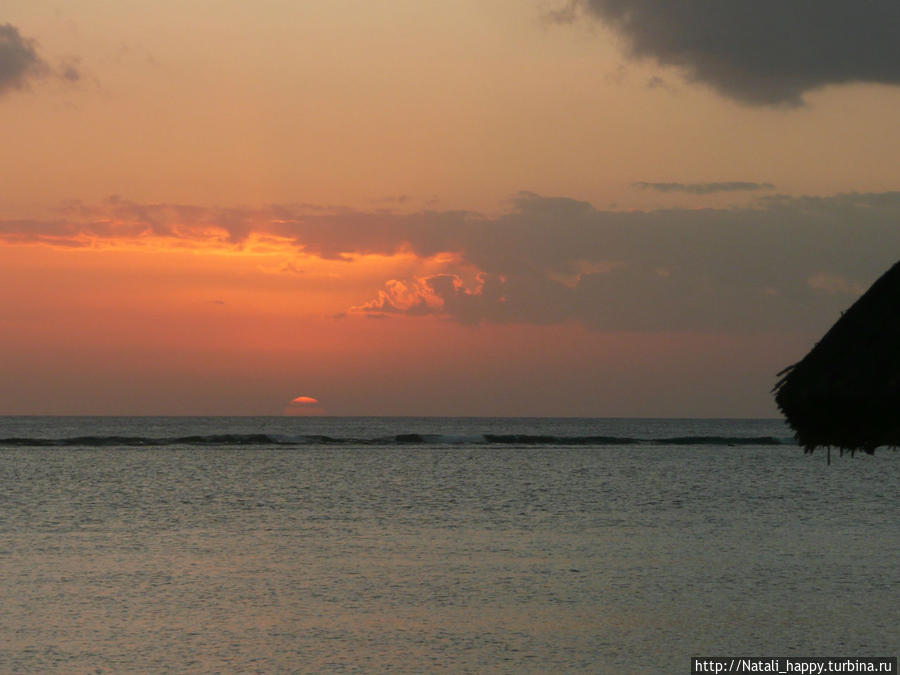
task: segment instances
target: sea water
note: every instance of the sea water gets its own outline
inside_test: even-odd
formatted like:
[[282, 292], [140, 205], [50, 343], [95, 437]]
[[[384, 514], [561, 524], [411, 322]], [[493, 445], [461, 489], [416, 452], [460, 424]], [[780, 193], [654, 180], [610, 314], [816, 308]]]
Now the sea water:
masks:
[[896, 526], [900, 457], [891, 451], [837, 458], [827, 467], [823, 451], [805, 456], [779, 420], [684, 420], [381, 418], [0, 418], [0, 672], [69, 673], [221, 672], [225, 673], [334, 672], [689, 672], [691, 655], [896, 656], [899, 620], [900, 528]]

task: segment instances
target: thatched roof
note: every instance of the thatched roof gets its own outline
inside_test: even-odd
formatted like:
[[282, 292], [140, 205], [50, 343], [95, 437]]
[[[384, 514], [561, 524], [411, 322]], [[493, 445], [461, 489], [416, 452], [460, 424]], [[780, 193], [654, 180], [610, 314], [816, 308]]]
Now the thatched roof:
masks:
[[774, 388], [776, 403], [795, 432], [798, 442], [810, 453], [818, 446], [871, 453], [879, 446], [900, 446], [900, 262], [874, 283], [870, 289], [850, 307], [805, 358], [778, 374], [783, 376]]

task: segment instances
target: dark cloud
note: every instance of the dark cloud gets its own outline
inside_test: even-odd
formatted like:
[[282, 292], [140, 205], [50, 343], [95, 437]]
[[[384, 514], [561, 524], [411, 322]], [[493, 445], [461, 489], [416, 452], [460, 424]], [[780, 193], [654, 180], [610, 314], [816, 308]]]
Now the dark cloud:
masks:
[[23, 37], [15, 26], [3, 23], [0, 27], [0, 96], [13, 90], [26, 88], [32, 80], [42, 77], [49, 77], [71, 84], [81, 80], [82, 74], [77, 59], [70, 59], [61, 63], [56, 67], [50, 67], [37, 51], [36, 42]]
[[723, 192], [748, 191], [774, 190], [775, 186], [770, 183], [742, 182], [743, 181], [728, 182], [690, 183], [668, 182], [646, 182], [642, 181], [632, 184], [636, 187], [646, 190], [652, 190], [662, 192], [683, 192], [693, 194], [710, 194]]
[[382, 289], [361, 300], [348, 314], [379, 317], [437, 315], [463, 322], [522, 322], [546, 324], [574, 321], [602, 330], [790, 330], [820, 332], [893, 262], [900, 247], [900, 192], [812, 197], [766, 196], [747, 206], [722, 209], [672, 209], [628, 212], [599, 210], [587, 202], [522, 193], [513, 198], [510, 211], [494, 217], [459, 211], [396, 214], [281, 206], [256, 209], [220, 209], [168, 204], [139, 204], [116, 198], [98, 206], [69, 205], [55, 221], [0, 221], [0, 241], [82, 247], [117, 238], [173, 237], [182, 241], [241, 248], [252, 234], [274, 236], [309, 254], [351, 262], [356, 255], [410, 252], [424, 258], [453, 252], [435, 275], [386, 280]]
[[48, 68], [37, 52], [33, 41], [23, 38], [16, 27], [10, 24], [2, 24], [0, 28], [0, 95], [11, 90], [23, 88], [31, 78], [46, 73]]
[[668, 0], [574, 0], [556, 12], [556, 20], [572, 21], [578, 9], [597, 17], [626, 38], [631, 56], [652, 58], [662, 65], [680, 67], [689, 79], [706, 84], [730, 98], [752, 105], [802, 105], [804, 93], [827, 85], [860, 82], [899, 84], [900, 80], [900, 4], [895, 0], [695, 0], [676, 2]]

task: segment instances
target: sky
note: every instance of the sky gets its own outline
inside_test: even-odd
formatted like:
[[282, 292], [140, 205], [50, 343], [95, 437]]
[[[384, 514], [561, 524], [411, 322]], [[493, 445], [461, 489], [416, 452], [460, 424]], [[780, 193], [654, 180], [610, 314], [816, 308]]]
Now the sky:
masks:
[[0, 397], [0, 415], [391, 415], [776, 417], [770, 391], [780, 370], [801, 358], [867, 287], [896, 261], [900, 244], [900, 5], [894, 0], [724, 0], [672, 3], [659, 0], [382, 0], [156, 0], [5, 0], [0, 17]]

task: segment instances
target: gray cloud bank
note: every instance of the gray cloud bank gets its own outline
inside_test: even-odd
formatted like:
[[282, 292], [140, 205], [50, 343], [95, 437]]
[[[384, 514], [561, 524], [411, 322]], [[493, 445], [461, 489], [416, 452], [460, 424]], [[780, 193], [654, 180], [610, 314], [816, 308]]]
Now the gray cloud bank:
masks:
[[860, 82], [900, 84], [900, 3], [895, 0], [697, 0], [681, 1], [657, 0], [574, 0], [550, 16], [557, 21], [572, 21], [580, 9], [602, 20], [626, 39], [631, 56], [651, 58], [661, 64], [681, 68], [689, 79], [707, 84], [728, 97], [752, 105], [802, 105], [804, 93], [827, 85]]
[[668, 182], [647, 182], [641, 181], [634, 183], [634, 186], [646, 190], [652, 190], [662, 192], [681, 192], [693, 194], [711, 194], [723, 192], [750, 191], [775, 190], [775, 186], [770, 183], [763, 183], [736, 181], [728, 182], [690, 183]]
[[299, 251], [340, 261], [361, 253], [389, 255], [408, 250], [426, 258], [445, 251], [458, 254], [436, 274], [425, 278], [387, 279], [382, 290], [349, 309], [349, 315], [439, 315], [463, 322], [524, 322], [544, 324], [575, 321], [600, 330], [795, 331], [822, 332], [867, 286], [894, 262], [900, 247], [900, 192], [816, 197], [765, 196], [751, 206], [722, 209], [672, 209], [638, 212], [603, 211], [583, 201], [519, 193], [508, 213], [490, 217], [463, 211], [426, 211], [407, 215], [382, 211], [332, 211], [286, 206], [257, 209], [222, 209], [166, 204], [139, 204], [117, 199], [99, 206], [72, 206], [56, 221], [0, 221], [0, 239], [12, 243], [47, 243], [59, 246], [89, 246], [94, 241], [122, 237], [172, 237], [240, 247], [252, 232], [287, 238]]

